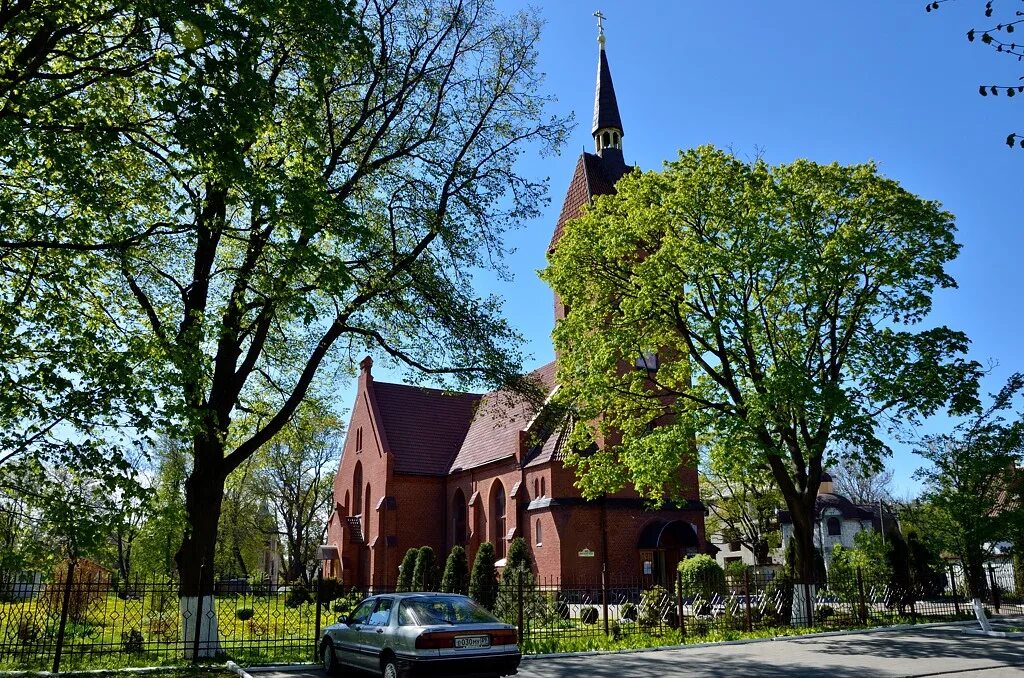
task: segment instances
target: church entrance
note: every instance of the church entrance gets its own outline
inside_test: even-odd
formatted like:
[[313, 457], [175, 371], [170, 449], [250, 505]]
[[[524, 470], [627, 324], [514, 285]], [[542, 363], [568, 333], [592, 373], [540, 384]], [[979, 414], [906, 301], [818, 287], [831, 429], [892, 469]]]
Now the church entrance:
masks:
[[640, 570], [645, 586], [658, 585], [668, 588], [673, 584], [678, 564], [682, 559], [699, 552], [699, 542], [696, 531], [690, 523], [682, 520], [665, 521], [659, 518], [649, 522], [640, 533], [637, 546], [639, 554]]

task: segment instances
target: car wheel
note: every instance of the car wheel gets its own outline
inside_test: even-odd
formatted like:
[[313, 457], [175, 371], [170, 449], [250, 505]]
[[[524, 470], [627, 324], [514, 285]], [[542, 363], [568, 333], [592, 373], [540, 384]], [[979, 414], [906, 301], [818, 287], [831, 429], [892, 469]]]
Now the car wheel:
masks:
[[323, 669], [328, 676], [337, 675], [338, 671], [337, 661], [331, 641], [327, 640], [321, 645], [321, 657]]
[[395, 657], [389, 657], [384, 660], [383, 671], [383, 678], [399, 678], [399, 673], [397, 663]]

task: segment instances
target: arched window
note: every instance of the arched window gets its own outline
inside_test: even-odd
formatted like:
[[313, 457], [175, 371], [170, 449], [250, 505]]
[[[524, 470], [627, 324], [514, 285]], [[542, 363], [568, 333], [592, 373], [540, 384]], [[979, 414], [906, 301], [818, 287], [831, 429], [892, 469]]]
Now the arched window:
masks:
[[841, 522], [838, 517], [832, 516], [827, 519], [827, 531], [829, 536], [841, 536]]
[[356, 461], [353, 477], [353, 492], [354, 500], [351, 506], [352, 515], [357, 515], [362, 509], [362, 480], [363, 476], [362, 471], [361, 462]]
[[534, 485], [534, 496], [536, 497], [541, 496], [539, 487], [540, 489], [539, 480], [535, 478]]
[[[366, 483], [365, 489], [364, 502], [365, 502], [364, 506], [363, 521], [364, 525], [369, 525], [372, 504], [371, 499], [371, 487], [370, 483]], [[366, 527], [364, 527], [364, 537], [366, 537]]]
[[607, 148], [610, 144], [610, 140], [609, 133], [604, 131], [603, 136], [603, 141], [602, 148]]
[[540, 496], [546, 496], [546, 484], [545, 479], [543, 476], [540, 481]]
[[540, 519], [538, 518], [535, 523], [535, 543], [538, 547], [542, 546], [542, 528]]
[[343, 507], [344, 507], [344, 513], [347, 515], [351, 515], [350, 491], [346, 490], [345, 495]]
[[453, 545], [465, 545], [467, 542], [467, 505], [465, 495], [461, 489], [457, 489], [453, 499], [452, 509], [453, 523], [452, 527], [453, 533]]
[[490, 521], [492, 525], [491, 539], [494, 545], [496, 559], [503, 559], [506, 554], [505, 542], [506, 528], [506, 494], [501, 481], [496, 479], [492, 487], [490, 507]]

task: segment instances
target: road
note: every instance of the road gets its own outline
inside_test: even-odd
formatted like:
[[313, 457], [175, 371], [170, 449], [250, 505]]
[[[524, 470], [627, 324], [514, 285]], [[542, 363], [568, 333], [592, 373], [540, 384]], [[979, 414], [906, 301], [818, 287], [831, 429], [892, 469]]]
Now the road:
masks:
[[[701, 676], [711, 678], [790, 676], [834, 678], [862, 678], [890, 676], [991, 678], [1005, 676], [1024, 676], [1024, 639], [989, 638], [964, 634], [963, 627], [950, 626], [899, 631], [884, 631], [813, 638], [800, 638], [735, 645], [672, 649], [644, 652], [524, 660], [519, 673], [520, 678], [555, 678], [583, 676], [587, 678], [649, 678]], [[322, 672], [253, 672], [254, 678], [324, 678]]]

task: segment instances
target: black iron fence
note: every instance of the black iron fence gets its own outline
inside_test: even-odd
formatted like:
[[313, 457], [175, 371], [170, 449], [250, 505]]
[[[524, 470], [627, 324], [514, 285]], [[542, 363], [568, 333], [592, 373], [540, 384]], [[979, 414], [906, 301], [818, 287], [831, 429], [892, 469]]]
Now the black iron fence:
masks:
[[[238, 579], [218, 581], [214, 596], [182, 600], [175, 580], [122, 580], [103, 571], [64, 568], [45, 581], [36, 577], [0, 577], [0, 669], [42, 668], [56, 670], [164, 664], [227, 656], [242, 664], [276, 663], [313, 660], [320, 629], [350, 611], [370, 591], [343, 587], [330, 579], [311, 586], [274, 586], [267, 582]], [[813, 583], [796, 582], [779, 573], [751, 568], [740, 576], [691, 581], [679, 577], [659, 585], [647, 580], [580, 581], [539, 579], [528, 573], [509, 572], [498, 585], [495, 614], [518, 628], [525, 652], [566, 651], [606, 647], [670, 644], [739, 637], [910, 623], [953, 621], [974, 616], [961, 573], [950, 569], [925, 586], [902, 585], [858, 572]], [[1024, 604], [1011, 575], [991, 568], [984, 603], [995, 614], [1024, 614]]]

